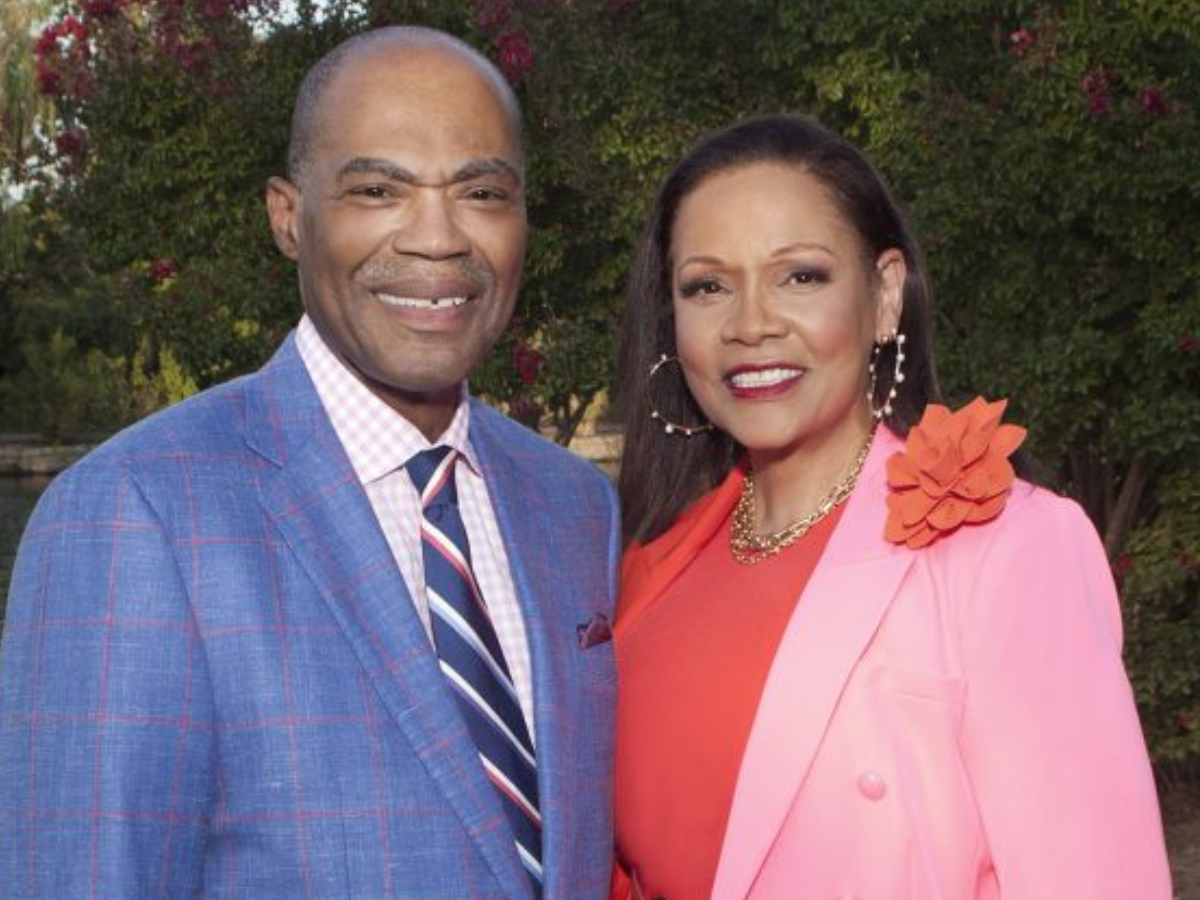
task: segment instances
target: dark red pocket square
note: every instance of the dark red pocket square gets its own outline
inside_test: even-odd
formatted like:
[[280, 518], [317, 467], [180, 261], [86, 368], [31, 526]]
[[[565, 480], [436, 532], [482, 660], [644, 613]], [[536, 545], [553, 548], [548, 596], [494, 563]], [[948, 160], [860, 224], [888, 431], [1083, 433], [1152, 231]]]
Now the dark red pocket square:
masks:
[[598, 613], [593, 615], [589, 623], [577, 625], [577, 633], [579, 644], [582, 649], [587, 649], [612, 640], [611, 626], [606, 616]]

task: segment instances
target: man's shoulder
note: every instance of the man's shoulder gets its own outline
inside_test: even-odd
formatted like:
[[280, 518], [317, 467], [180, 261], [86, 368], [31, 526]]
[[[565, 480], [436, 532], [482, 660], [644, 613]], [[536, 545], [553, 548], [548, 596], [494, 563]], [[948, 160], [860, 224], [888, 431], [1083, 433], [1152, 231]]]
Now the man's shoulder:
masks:
[[531, 465], [548, 470], [547, 474], [560, 472], [578, 478], [593, 481], [598, 485], [611, 486], [611, 482], [599, 468], [564, 447], [549, 440], [477, 399], [473, 399], [471, 412], [472, 420], [472, 440], [477, 434], [483, 437], [490, 451], [512, 465]]
[[209, 388], [171, 406], [158, 411], [118, 432], [93, 449], [61, 475], [59, 480], [70, 481], [123, 478], [136, 471], [212, 459], [232, 460], [244, 449], [245, 417], [245, 391], [248, 375]]

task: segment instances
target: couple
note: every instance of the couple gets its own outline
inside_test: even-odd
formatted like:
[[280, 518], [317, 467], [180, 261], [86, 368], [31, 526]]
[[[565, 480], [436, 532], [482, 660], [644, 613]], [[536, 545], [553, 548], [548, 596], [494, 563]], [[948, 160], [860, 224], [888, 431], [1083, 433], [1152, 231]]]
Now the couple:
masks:
[[[0, 678], [0, 895], [17, 898], [597, 898], [637, 896], [671, 898], [1167, 898], [1170, 892], [1153, 785], [1121, 659], [1118, 603], [1097, 538], [1076, 507], [1014, 477], [1008, 458], [1024, 434], [982, 400], [953, 414], [936, 404], [927, 292], [918, 251], [882, 181], [854, 148], [807, 120], [783, 115], [740, 124], [701, 141], [665, 180], [632, 275], [622, 351], [628, 433], [620, 483], [623, 535], [612, 488], [595, 470], [469, 398], [466, 377], [506, 327], [519, 285], [526, 235], [519, 107], [505, 79], [477, 52], [439, 32], [400, 28], [367, 33], [336, 48], [308, 73], [296, 101], [286, 177], [269, 182], [266, 206], [277, 245], [298, 264], [305, 317], [262, 371], [204, 393], [117, 436], [53, 484], [29, 524], [13, 581]], [[617, 566], [627, 544], [618, 605]]]

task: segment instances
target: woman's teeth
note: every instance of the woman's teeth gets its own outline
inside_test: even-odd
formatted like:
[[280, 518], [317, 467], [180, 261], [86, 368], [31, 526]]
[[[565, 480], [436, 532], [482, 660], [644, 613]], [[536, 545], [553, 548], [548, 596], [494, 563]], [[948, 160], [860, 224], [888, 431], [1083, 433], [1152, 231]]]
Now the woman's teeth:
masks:
[[772, 386], [801, 376], [804, 370], [793, 368], [770, 368], [767, 369], [737, 372], [729, 377], [729, 381], [735, 388], [748, 389]]

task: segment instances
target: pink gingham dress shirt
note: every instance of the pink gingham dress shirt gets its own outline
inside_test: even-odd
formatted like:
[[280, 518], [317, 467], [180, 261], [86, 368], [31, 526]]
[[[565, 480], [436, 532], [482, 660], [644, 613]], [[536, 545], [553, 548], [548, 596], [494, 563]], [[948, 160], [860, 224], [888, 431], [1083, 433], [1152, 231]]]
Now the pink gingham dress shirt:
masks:
[[430, 443], [418, 429], [372, 393], [329, 349], [306, 314], [297, 328], [297, 347], [330, 420], [368, 497], [420, 617], [432, 639], [420, 543], [421, 509], [417, 492], [403, 467], [415, 454], [441, 444], [457, 451], [466, 464], [456, 466], [459, 507], [470, 544], [473, 569], [503, 649], [531, 736], [535, 741], [531, 671], [527, 639], [501, 534], [469, 437], [470, 409], [466, 385], [451, 424], [434, 445]]

